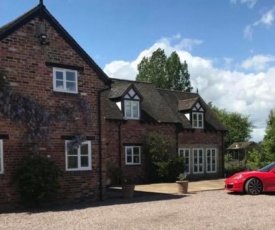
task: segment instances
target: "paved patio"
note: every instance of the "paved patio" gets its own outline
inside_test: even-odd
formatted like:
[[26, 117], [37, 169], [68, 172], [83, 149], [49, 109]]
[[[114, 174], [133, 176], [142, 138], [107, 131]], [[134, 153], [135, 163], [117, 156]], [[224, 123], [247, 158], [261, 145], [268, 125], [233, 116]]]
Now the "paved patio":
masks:
[[[208, 180], [189, 182], [188, 185], [188, 192], [196, 192], [201, 191], [214, 190], [223, 189], [224, 187], [224, 179], [218, 179], [216, 180]], [[178, 193], [177, 184], [175, 183], [161, 183], [157, 184], [139, 185], [136, 185], [135, 190], [135, 191], [148, 192], [152, 192], [168, 194], [173, 194]]]
[[[177, 184], [175, 183], [159, 183], [155, 184], [151, 184], [137, 185], [135, 187], [135, 192], [150, 193], [172, 194], [178, 194]], [[195, 181], [189, 182], [188, 187], [188, 193], [192, 193], [201, 191], [218, 190], [224, 189], [224, 178], [220, 179], [210, 180]], [[111, 187], [109, 190], [114, 192], [121, 189], [121, 187]], [[112, 195], [113, 197], [114, 193], [109, 193], [111, 197]]]

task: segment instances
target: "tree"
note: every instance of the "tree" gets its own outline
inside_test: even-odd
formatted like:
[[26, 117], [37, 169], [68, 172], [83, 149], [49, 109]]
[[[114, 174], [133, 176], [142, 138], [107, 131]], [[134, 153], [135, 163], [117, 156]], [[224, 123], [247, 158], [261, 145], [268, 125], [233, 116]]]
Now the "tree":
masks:
[[184, 170], [184, 158], [178, 157], [176, 151], [175, 147], [175, 143], [171, 137], [155, 132], [151, 132], [149, 133], [144, 133], [143, 140], [144, 146], [144, 151], [146, 158], [146, 178], [151, 182], [174, 182], [181, 172], [182, 174]]
[[227, 134], [225, 138], [225, 146], [227, 147], [231, 144], [235, 142], [241, 142], [248, 141], [251, 137], [251, 133], [254, 126], [253, 125], [248, 116], [244, 116], [238, 113], [234, 112], [229, 112], [224, 109], [220, 109], [214, 106], [210, 103], [209, 104], [209, 105], [218, 118], [224, 125], [227, 129], [228, 130]]
[[275, 109], [271, 109], [273, 110], [270, 110], [267, 121], [266, 133], [263, 140], [262, 145], [263, 152], [265, 157], [265, 161], [274, 161], [275, 159]]
[[157, 88], [174, 90], [185, 91], [190, 92], [192, 89], [190, 81], [190, 75], [188, 71], [188, 67], [187, 62], [181, 63], [178, 54], [174, 51], [168, 58], [165, 54], [163, 50], [159, 48], [155, 51], [153, 53], [151, 57], [144, 57], [138, 65], [138, 72], [136, 79], [138, 81], [149, 82], [155, 85]]

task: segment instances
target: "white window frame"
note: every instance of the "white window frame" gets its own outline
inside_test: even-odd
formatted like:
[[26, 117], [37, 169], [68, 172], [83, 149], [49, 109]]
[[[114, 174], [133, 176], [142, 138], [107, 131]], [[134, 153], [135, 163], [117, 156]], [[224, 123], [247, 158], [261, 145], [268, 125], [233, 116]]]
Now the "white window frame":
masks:
[[[209, 173], [216, 173], [217, 171], [217, 148], [206, 148], [206, 155], [205, 153], [206, 161], [206, 172]], [[208, 156], [208, 151], [210, 151], [210, 156]], [[208, 170], [208, 166], [210, 165], [210, 170]], [[215, 169], [213, 171], [213, 164]], [[213, 154], [213, 150], [214, 152], [214, 157]], [[209, 162], [207, 161], [210, 160]], [[213, 161], [214, 159], [214, 163]]]
[[[68, 157], [72, 156], [68, 154], [69, 149], [68, 146], [69, 140], [68, 140], [66, 141], [65, 142], [65, 149], [66, 167], [66, 171], [83, 171], [92, 170], [92, 148], [91, 141], [85, 141], [80, 144], [82, 145], [77, 148], [77, 154], [73, 155], [74, 156], [78, 158], [77, 159], [78, 164], [77, 168], [69, 168], [68, 165]], [[88, 145], [88, 166], [84, 167], [81, 166], [81, 146], [83, 146], [84, 145]]]
[[[193, 173], [196, 174], [200, 174], [204, 173], [204, 148], [193, 148], [192, 151], [193, 159], [193, 163], [192, 165], [193, 169]], [[195, 167], [196, 165], [198, 170], [195, 171]], [[200, 156], [202, 161], [203, 162], [198, 161], [200, 160]], [[197, 158], [197, 163], [195, 163], [195, 160]], [[201, 165], [201, 170], [199, 170], [199, 169]], [[196, 156], [196, 157], [195, 159], [195, 154]], [[201, 157], [200, 155], [201, 152]], [[196, 154], [194, 153], [198, 153]], [[198, 156], [199, 154], [199, 158]]]
[[[204, 128], [204, 113], [198, 112], [192, 112], [192, 126], [193, 128], [202, 129]], [[197, 119], [194, 118], [197, 117]], [[201, 121], [201, 125], [200, 123]]]
[[[140, 165], [141, 163], [141, 146], [125, 146], [125, 164], [128, 165]], [[139, 161], [138, 162], [134, 162], [134, 156], [135, 158], [134, 152], [134, 148], [137, 148], [139, 152], [138, 151], [138, 155], [135, 156], [138, 156]], [[128, 161], [128, 149], [132, 150], [131, 151], [131, 161]]]
[[0, 174], [4, 174], [4, 166], [3, 151], [3, 140], [0, 140]]
[[[191, 156], [190, 152], [190, 148], [179, 148], [178, 151], [178, 155], [179, 157], [183, 157], [184, 159], [184, 164], [185, 168], [184, 169], [184, 173], [189, 174], [190, 174], [190, 160], [191, 160], [190, 156]], [[188, 163], [186, 163], [186, 159], [188, 159]]]
[[[139, 120], [140, 118], [140, 101], [136, 100], [131, 100], [127, 99], [127, 101], [125, 98], [124, 103], [124, 117], [127, 119]], [[126, 103], [130, 103], [130, 116], [127, 116], [127, 113], [128, 109], [126, 112]], [[137, 106], [138, 111], [137, 116], [134, 116], [133, 109], [136, 104]]]
[[[53, 90], [57, 92], [62, 92], [66, 93], [77, 94], [78, 92], [78, 72], [75, 70], [69, 69], [57, 68], [53, 68]], [[67, 72], [71, 72], [75, 74], [75, 91], [72, 91], [66, 88], [66, 83], [69, 82], [74, 82], [72, 81], [68, 81], [68, 80], [64, 78], [66, 78], [66, 74]], [[56, 76], [56, 72], [62, 72], [63, 74], [63, 89], [58, 88], [56, 82], [57, 81]]]

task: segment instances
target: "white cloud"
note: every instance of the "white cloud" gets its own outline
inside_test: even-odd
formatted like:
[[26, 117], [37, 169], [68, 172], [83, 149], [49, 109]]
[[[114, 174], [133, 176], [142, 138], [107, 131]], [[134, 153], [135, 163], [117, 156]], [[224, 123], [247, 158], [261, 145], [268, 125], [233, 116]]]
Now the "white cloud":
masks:
[[[257, 0], [239, 0], [239, 1], [241, 4], [245, 4], [250, 8], [252, 9], [256, 4], [257, 2]], [[233, 4], [237, 4], [238, 3], [238, 0], [231, 0], [229, 1]]]
[[261, 24], [269, 26], [272, 25], [272, 24], [274, 20], [275, 5], [273, 8], [268, 11], [263, 15], [262, 16], [262, 17], [259, 22]]
[[121, 61], [114, 61], [108, 64], [106, 64], [104, 70], [109, 77], [113, 78], [126, 79], [130, 79], [134, 80], [137, 73], [137, 66], [134, 61], [132, 63], [120, 60]]
[[179, 44], [178, 44], [174, 47], [177, 49], [186, 49], [190, 51], [191, 51], [194, 45], [199, 45], [203, 43], [201, 40], [196, 40], [198, 39], [192, 40], [194, 39], [182, 39]]
[[244, 61], [243, 62], [241, 65], [242, 68], [249, 70], [254, 70], [259, 71], [264, 70], [268, 67], [270, 63], [275, 62], [275, 56], [267, 55], [256, 55]]
[[249, 39], [252, 39], [254, 29], [259, 26], [265, 26], [269, 27], [272, 26], [274, 19], [275, 10], [275, 6], [272, 7], [274, 8], [272, 8], [262, 15], [261, 19], [257, 21], [256, 21], [252, 24], [251, 25], [247, 25], [244, 30], [244, 36]]
[[[260, 69], [265, 70], [264, 72], [249, 73], [249, 74], [236, 70], [232, 71], [215, 68], [211, 60], [193, 55], [189, 52], [183, 49], [177, 49], [181, 41], [179, 39], [178, 44], [171, 44], [171, 39], [167, 38], [159, 41], [154, 44], [149, 48], [141, 52], [133, 62], [119, 61], [114, 61], [105, 66], [104, 71], [111, 77], [134, 80], [137, 73], [137, 65], [144, 56], [149, 56], [159, 47], [165, 50], [166, 54], [176, 51], [182, 61], [186, 60], [188, 64], [189, 70], [191, 77], [191, 83], [195, 92], [197, 88], [200, 94], [207, 103], [211, 102], [216, 106], [223, 108], [231, 112], [237, 112], [250, 117], [250, 119], [256, 127], [253, 131], [253, 140], [257, 141], [261, 141], [263, 137], [266, 125], [266, 120], [270, 109], [275, 107], [274, 101], [275, 95], [275, 66], [262, 69], [273, 63], [275, 57], [271, 56], [258, 55], [246, 60], [242, 64], [243, 68], [252, 69], [256, 69], [257, 64], [261, 66]], [[226, 60], [231, 63], [231, 59]]]

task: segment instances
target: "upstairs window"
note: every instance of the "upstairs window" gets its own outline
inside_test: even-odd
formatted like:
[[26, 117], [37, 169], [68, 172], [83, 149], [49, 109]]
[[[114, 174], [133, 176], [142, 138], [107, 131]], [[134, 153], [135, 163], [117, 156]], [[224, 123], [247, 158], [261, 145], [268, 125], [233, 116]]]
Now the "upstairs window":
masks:
[[77, 71], [75, 70], [65, 69], [57, 68], [53, 68], [53, 85], [54, 91], [60, 92], [71, 93], [78, 93], [78, 89], [77, 84], [78, 86]]
[[136, 119], [136, 120], [140, 119], [140, 98], [137, 94], [133, 89], [130, 89], [128, 93], [124, 96], [124, 118], [131, 119]]
[[136, 101], [125, 100], [124, 104], [125, 112], [125, 118], [132, 119], [139, 119], [139, 103], [140, 102]]
[[192, 126], [193, 128], [202, 129], [204, 128], [204, 110], [198, 101], [194, 107], [193, 106], [192, 113]]
[[201, 113], [193, 112], [192, 115], [192, 127], [195, 128], [203, 128], [204, 121], [203, 120], [203, 113]]
[[66, 141], [66, 170], [69, 171], [74, 171], [91, 170], [92, 168], [92, 158], [91, 141], [86, 141], [82, 142], [80, 146], [77, 148], [72, 149], [74, 150], [69, 150], [68, 145], [69, 141]]
[[0, 174], [3, 174], [4, 173], [4, 169], [3, 156], [3, 140], [0, 140]]

